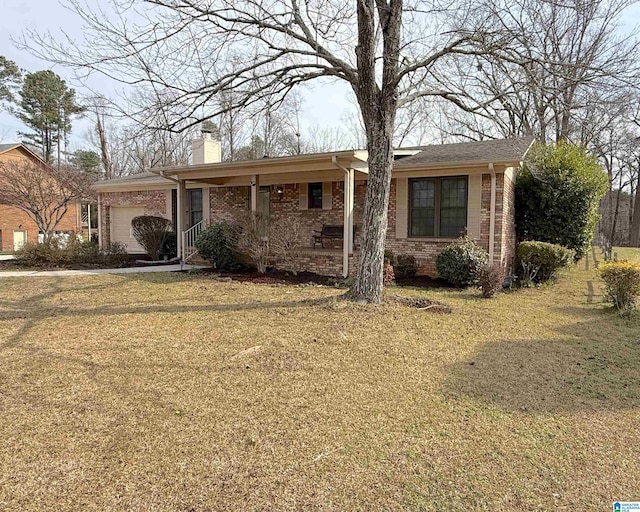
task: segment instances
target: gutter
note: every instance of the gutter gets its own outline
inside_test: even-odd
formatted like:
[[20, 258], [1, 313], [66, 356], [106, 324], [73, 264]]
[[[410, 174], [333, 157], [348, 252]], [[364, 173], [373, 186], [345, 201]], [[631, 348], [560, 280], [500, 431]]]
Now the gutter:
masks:
[[165, 171], [161, 169], [159, 172], [153, 171], [154, 170], [150, 171], [158, 174], [163, 178], [174, 182], [178, 184], [179, 180], [165, 175]]

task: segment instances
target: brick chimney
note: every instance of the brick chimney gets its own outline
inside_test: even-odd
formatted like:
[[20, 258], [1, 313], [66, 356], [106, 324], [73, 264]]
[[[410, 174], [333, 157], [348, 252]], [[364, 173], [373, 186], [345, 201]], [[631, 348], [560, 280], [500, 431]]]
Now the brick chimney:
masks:
[[192, 140], [192, 165], [195, 165], [221, 162], [221, 145], [219, 141], [212, 138], [211, 131], [204, 129], [201, 132], [201, 136]]

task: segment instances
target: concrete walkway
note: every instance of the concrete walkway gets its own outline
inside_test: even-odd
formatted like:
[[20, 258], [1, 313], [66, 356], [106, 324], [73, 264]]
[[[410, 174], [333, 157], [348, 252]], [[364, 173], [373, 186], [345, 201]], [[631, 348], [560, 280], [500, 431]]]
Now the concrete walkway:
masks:
[[176, 264], [174, 265], [166, 265], [134, 267], [106, 269], [68, 270], [42, 271], [0, 271], [0, 278], [17, 277], [47, 277], [68, 276], [91, 275], [114, 274], [156, 273], [161, 272], [175, 272], [185, 270], [207, 268], [199, 265], [182, 265]]
[[15, 259], [14, 255], [10, 254], [0, 254], [0, 261], [12, 260]]

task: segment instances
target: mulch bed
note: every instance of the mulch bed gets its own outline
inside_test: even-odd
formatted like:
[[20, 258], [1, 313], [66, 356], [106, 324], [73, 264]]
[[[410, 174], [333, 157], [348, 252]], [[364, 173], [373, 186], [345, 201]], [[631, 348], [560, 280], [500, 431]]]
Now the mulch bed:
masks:
[[0, 261], [0, 270], [13, 270], [18, 271], [22, 270], [41, 271], [64, 270], [86, 270], [108, 268], [122, 268], [152, 266], [167, 264], [175, 264], [175, 262], [148, 262], [142, 261], [140, 255], [132, 255], [127, 261], [120, 265], [110, 266], [103, 264], [81, 264], [83, 263], [64, 265], [43, 265], [29, 266], [21, 265], [15, 260], [4, 260]]
[[302, 285], [307, 284], [330, 285], [339, 285], [344, 283], [344, 279], [319, 275], [311, 272], [301, 272], [296, 275], [289, 272], [272, 269], [268, 269], [265, 274], [261, 274], [253, 269], [245, 269], [241, 270], [220, 272], [213, 269], [203, 269], [203, 272], [210, 274], [213, 279], [227, 281], [248, 282], [246, 283], [275, 285], [288, 284], [295, 284]]

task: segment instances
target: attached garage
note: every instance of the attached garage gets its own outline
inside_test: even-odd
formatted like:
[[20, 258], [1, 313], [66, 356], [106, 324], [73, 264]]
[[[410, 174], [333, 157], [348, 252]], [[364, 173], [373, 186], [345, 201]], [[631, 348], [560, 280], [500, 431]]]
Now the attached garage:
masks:
[[146, 208], [137, 206], [113, 206], [110, 211], [111, 223], [110, 221], [111, 229], [110, 237], [112, 242], [118, 242], [124, 244], [128, 253], [139, 254], [144, 254], [145, 250], [137, 243], [132, 233], [131, 222], [134, 217], [144, 215]]

